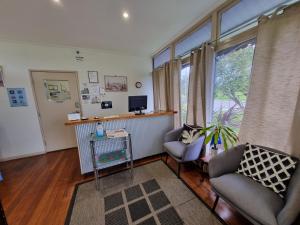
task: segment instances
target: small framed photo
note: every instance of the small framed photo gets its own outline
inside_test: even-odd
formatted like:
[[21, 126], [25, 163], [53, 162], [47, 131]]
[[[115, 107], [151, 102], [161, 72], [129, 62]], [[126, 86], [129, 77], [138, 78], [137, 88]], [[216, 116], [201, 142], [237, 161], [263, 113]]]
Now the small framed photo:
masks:
[[98, 71], [88, 71], [88, 75], [89, 83], [99, 83], [98, 75]]
[[105, 75], [104, 77], [105, 87], [105, 91], [110, 92], [126, 92], [128, 91], [127, 82], [127, 76], [115, 76]]

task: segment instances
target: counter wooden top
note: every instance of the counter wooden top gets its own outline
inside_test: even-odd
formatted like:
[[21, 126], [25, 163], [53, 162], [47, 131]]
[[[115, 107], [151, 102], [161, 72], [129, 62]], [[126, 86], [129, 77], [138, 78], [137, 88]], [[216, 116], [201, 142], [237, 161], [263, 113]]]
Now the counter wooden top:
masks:
[[100, 122], [110, 121], [117, 120], [137, 119], [141, 118], [156, 117], [162, 116], [173, 115], [178, 112], [172, 112], [160, 111], [162, 112], [157, 112], [149, 113], [142, 115], [126, 114], [122, 114], [113, 116], [101, 117], [95, 119], [94, 117], [91, 117], [87, 119], [83, 120], [76, 120], [72, 121], [68, 120], [69, 121], [65, 122], [65, 125], [77, 125], [89, 123]]

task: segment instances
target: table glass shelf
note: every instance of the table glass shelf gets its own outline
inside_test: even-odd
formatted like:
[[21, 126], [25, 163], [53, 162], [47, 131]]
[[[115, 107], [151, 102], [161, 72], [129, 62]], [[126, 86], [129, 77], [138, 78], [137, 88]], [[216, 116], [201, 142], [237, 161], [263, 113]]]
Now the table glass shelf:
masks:
[[129, 136], [115, 137], [108, 137], [106, 134], [106, 132], [104, 132], [104, 136], [102, 136], [100, 137], [95, 134], [96, 133], [91, 133], [90, 137], [90, 141], [96, 141], [94, 142], [99, 141], [112, 140], [121, 139], [125, 139]]
[[[122, 136], [112, 137], [108, 137], [105, 132], [103, 137], [98, 137], [95, 133], [91, 133], [89, 140], [90, 142], [91, 152], [96, 183], [96, 187], [98, 190], [100, 185], [99, 182], [100, 175], [99, 174], [99, 170], [110, 167], [125, 163], [127, 163], [127, 168], [130, 162], [131, 175], [133, 172], [133, 160], [132, 151], [131, 136], [126, 131], [126, 135]], [[109, 151], [105, 150], [100, 146], [96, 146], [96, 142], [105, 142], [101, 144], [107, 145], [106, 144], [107, 141], [119, 142], [123, 142], [125, 145], [118, 149], [109, 149]]]

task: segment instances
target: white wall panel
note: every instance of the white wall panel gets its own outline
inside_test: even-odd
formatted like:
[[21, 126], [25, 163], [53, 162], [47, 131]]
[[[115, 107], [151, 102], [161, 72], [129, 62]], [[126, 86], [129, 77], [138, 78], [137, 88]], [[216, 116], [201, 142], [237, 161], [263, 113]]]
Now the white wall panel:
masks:
[[[152, 78], [151, 73], [152, 69], [150, 57], [136, 56], [116, 52], [85, 49], [79, 49], [84, 59], [83, 63], [75, 61], [75, 51], [79, 48], [73, 48], [35, 45], [26, 43], [16, 42], [0, 41], [0, 65], [3, 66], [5, 83], [6, 87], [0, 87], [0, 160], [4, 160], [43, 153], [44, 149], [33, 93], [30, 77], [29, 69], [42, 70], [54, 70], [77, 71], [81, 88], [83, 83], [88, 83], [87, 70], [95, 70], [99, 72], [100, 87], [104, 87], [104, 75], [123, 75], [128, 76], [128, 92], [107, 92], [102, 100], [112, 100], [113, 108], [106, 110], [101, 110], [100, 104], [82, 104], [83, 115], [88, 116], [97, 115], [101, 116], [124, 113], [128, 113], [128, 95], [148, 95], [148, 105], [149, 111], [153, 110], [153, 97]], [[10, 107], [6, 90], [8, 87], [25, 87], [28, 100], [28, 107], [22, 107], [14, 108]], [[144, 86], [138, 90], [135, 86], [135, 81], [141, 81]]]

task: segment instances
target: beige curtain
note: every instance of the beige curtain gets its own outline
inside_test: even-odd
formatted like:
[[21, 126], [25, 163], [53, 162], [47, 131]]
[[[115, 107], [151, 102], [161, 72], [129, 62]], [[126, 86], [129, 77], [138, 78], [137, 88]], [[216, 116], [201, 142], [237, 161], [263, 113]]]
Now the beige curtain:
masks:
[[191, 66], [189, 80], [188, 104], [187, 113], [187, 123], [190, 124], [206, 127], [206, 81], [207, 77], [211, 75], [212, 70], [213, 54], [213, 48], [208, 44], [204, 42], [200, 49], [196, 50], [192, 53], [190, 58]]
[[155, 70], [154, 69], [152, 73], [153, 87], [153, 94], [154, 106], [154, 110], [157, 111], [159, 107], [159, 98], [160, 94], [159, 93], [159, 78], [158, 80], [159, 75], [159, 71], [160, 70], [156, 69]]
[[242, 143], [248, 142], [274, 148], [293, 155], [300, 157], [299, 137], [300, 131], [300, 43], [299, 39], [300, 35], [300, 3], [285, 9], [283, 15], [274, 16], [270, 19], [266, 18], [262, 18], [259, 25], [258, 30], [257, 42], [254, 57], [251, 83], [244, 116], [239, 135]]
[[166, 104], [166, 92], [165, 87], [166, 83], [165, 74], [165, 67], [161, 67], [159, 68], [154, 70], [153, 73], [153, 83], [154, 101], [154, 110], [157, 111], [164, 111], [167, 109]]
[[174, 116], [174, 127], [176, 128], [180, 126], [179, 99], [180, 94], [179, 93], [179, 80], [181, 68], [181, 64], [180, 60], [176, 60], [171, 63], [166, 63], [160, 68], [154, 70], [153, 75], [153, 79], [154, 101], [154, 107], [155, 111], [175, 111], [179, 112]]
[[173, 107], [172, 109], [177, 112], [174, 116], [174, 126], [175, 128], [179, 128], [181, 126], [181, 122], [180, 103], [180, 75], [182, 67], [181, 60], [174, 60], [172, 65], [173, 83]]
[[167, 111], [172, 111], [173, 109], [173, 84], [174, 82], [172, 78], [173, 76], [171, 72], [171, 67], [170, 63], [165, 63], [164, 66], [164, 73], [165, 84], [163, 87], [163, 88], [165, 91], [165, 107]]

